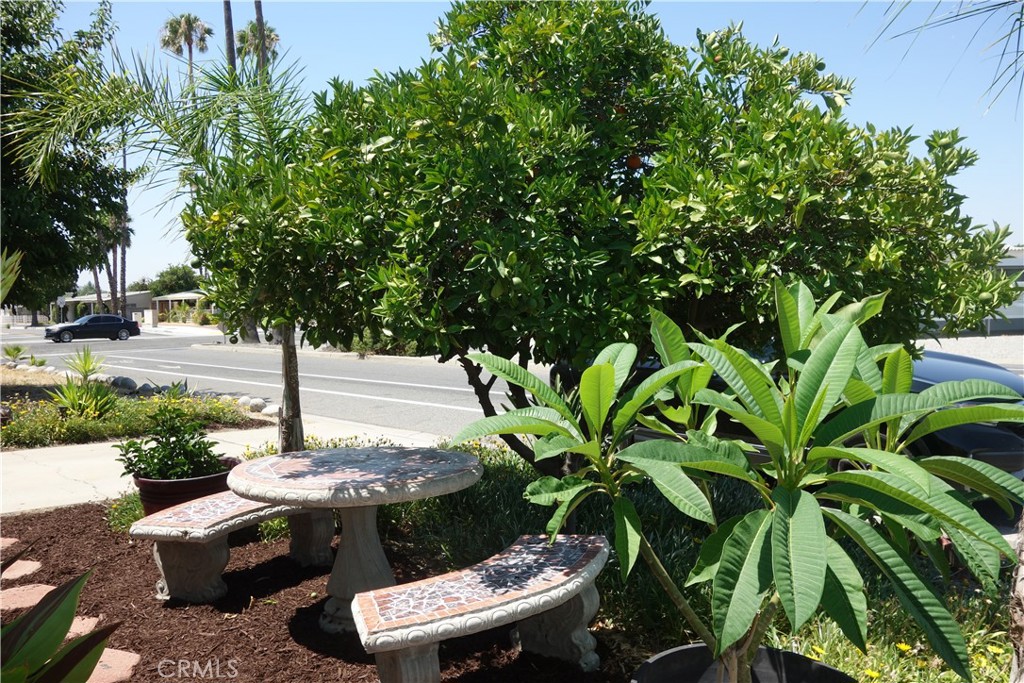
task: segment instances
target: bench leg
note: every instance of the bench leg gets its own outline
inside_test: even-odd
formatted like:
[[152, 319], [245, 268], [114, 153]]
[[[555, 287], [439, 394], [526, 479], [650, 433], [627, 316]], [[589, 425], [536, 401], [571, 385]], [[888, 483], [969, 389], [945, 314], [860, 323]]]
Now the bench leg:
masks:
[[331, 566], [334, 560], [331, 545], [335, 529], [333, 511], [328, 510], [313, 510], [307, 513], [297, 514], [288, 517], [290, 532], [290, 556], [302, 566]]
[[340, 508], [342, 530], [338, 550], [327, 586], [327, 592], [331, 596], [325, 605], [319, 624], [321, 629], [329, 633], [338, 633], [356, 631], [351, 609], [351, 603], [356, 593], [395, 585], [394, 576], [381, 545], [376, 524], [377, 506]]
[[154, 559], [162, 577], [156, 584], [157, 598], [164, 600], [173, 598], [195, 603], [211, 602], [225, 595], [228, 589], [221, 576], [229, 560], [229, 550], [226, 536], [204, 543], [185, 543], [170, 541], [155, 541], [153, 549]]
[[573, 662], [584, 671], [598, 670], [600, 661], [595, 651], [596, 641], [587, 629], [599, 606], [599, 595], [592, 581], [581, 592], [565, 603], [555, 608], [520, 621], [513, 633], [513, 641], [525, 651]]
[[410, 647], [394, 651], [376, 653], [375, 657], [380, 683], [440, 683], [440, 671], [438, 653], [438, 642], [423, 645]]

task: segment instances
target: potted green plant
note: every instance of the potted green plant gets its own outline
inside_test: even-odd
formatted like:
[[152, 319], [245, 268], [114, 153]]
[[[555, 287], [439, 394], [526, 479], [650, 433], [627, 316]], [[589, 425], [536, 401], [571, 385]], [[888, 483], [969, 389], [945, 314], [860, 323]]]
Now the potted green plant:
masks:
[[[625, 383], [636, 361], [637, 347], [624, 343], [609, 345], [582, 374], [576, 398], [568, 402], [545, 383], [511, 361], [486, 354], [470, 356], [493, 373], [529, 391], [540, 405], [478, 420], [457, 434], [455, 442], [492, 434], [532, 434], [536, 458], [570, 455], [576, 470], [562, 478], [544, 477], [530, 484], [525, 496], [534, 503], [557, 506], [546, 530], [553, 536], [582, 501], [600, 493], [612, 499], [614, 544], [625, 579], [641, 557], [703, 645], [653, 658], [637, 671], [637, 682], [719, 680], [748, 683], [755, 665], [775, 668], [773, 681], [846, 681], [854, 679], [809, 661], [784, 661], [761, 646], [780, 610], [794, 632], [820, 609], [860, 650], [866, 650], [867, 607], [862, 578], [843, 541], [857, 545], [889, 581], [900, 601], [921, 627], [936, 653], [961, 677], [970, 680], [967, 649], [957, 624], [911, 560], [915, 552], [941, 565], [947, 556], [939, 549], [944, 540], [985, 587], [994, 589], [1001, 556], [1016, 560], [1012, 547], [972, 507], [972, 496], [987, 495], [1009, 512], [1011, 502], [1024, 502], [1024, 483], [999, 469], [971, 459], [938, 456], [916, 459], [903, 453], [909, 443], [937, 429], [980, 420], [1024, 421], [1024, 405], [976, 402], [985, 399], [1020, 401], [1018, 394], [999, 384], [977, 380], [943, 383], [918, 394], [910, 393], [911, 357], [898, 346], [868, 347], [858, 326], [880, 310], [885, 296], [870, 297], [831, 314], [837, 295], [817, 309], [808, 288], [775, 286], [781, 358], [765, 364], [718, 338], [687, 344], [680, 329], [659, 313], [652, 313], [652, 338], [663, 367], [634, 388]], [[646, 536], [629, 492], [646, 478], [682, 513], [708, 524], [712, 528], [688, 577], [671, 577]], [[707, 484], [714, 477], [730, 477], [752, 487], [761, 503], [757, 509], [730, 519], [717, 519]], [[714, 436], [715, 416], [723, 413], [747, 428], [764, 450], [763, 457], [747, 457], [751, 445]], [[691, 607], [685, 588], [710, 583], [712, 615], [707, 622]], [[684, 437], [634, 442], [629, 438], [638, 423], [675, 437], [669, 422], [683, 423]], [[713, 371], [728, 389], [708, 388]]]
[[117, 459], [124, 465], [124, 476], [131, 475], [138, 489], [145, 514], [149, 515], [171, 506], [210, 494], [228, 490], [226, 481], [229, 470], [237, 461], [213, 453], [213, 442], [208, 439], [201, 423], [190, 419], [181, 408], [170, 405], [161, 405], [152, 416], [153, 425], [149, 435], [141, 439], [133, 439], [114, 445], [121, 452]]

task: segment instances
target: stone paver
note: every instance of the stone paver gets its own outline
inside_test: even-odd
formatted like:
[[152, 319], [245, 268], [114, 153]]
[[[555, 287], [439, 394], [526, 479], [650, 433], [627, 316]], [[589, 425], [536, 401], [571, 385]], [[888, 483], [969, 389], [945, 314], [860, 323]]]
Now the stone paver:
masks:
[[23, 560], [17, 560], [0, 575], [0, 579], [11, 580], [27, 576], [35, 572], [41, 567], [41, 563], [37, 561]]
[[99, 619], [96, 617], [88, 617], [76, 616], [73, 621], [66, 639], [72, 639], [90, 632], [95, 629]]
[[29, 584], [0, 591], [0, 610], [9, 610], [29, 607], [40, 601], [47, 593], [56, 587], [40, 584]]
[[131, 680], [134, 668], [142, 658], [136, 653], [107, 648], [102, 655], [87, 683], [116, 683]]
[[2, 537], [0, 540], [0, 550], [6, 549], [18, 543], [18, 539], [12, 538]]

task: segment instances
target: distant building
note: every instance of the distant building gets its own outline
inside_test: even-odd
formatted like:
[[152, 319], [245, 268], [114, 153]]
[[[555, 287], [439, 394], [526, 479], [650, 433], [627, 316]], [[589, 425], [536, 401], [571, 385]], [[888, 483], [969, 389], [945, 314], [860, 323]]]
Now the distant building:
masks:
[[[95, 293], [64, 298], [63, 310], [58, 312], [57, 320], [70, 321], [82, 315], [97, 313], [114, 313], [117, 307], [112, 304], [108, 293], [99, 292], [103, 302], [102, 308], [97, 301], [97, 297]], [[128, 292], [126, 296], [127, 311], [124, 316], [132, 320], [134, 314], [140, 314], [151, 308], [152, 295], [149, 290]]]

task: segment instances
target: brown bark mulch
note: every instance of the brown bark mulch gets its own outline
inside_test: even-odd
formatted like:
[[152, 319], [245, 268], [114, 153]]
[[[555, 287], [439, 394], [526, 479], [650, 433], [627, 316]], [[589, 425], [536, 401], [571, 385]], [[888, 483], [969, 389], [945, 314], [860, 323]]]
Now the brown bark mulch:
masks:
[[[318, 618], [326, 599], [327, 568], [301, 568], [287, 557], [288, 539], [267, 543], [242, 539], [232, 542], [231, 558], [224, 575], [229, 591], [225, 597], [209, 605], [192, 605], [176, 601], [160, 602], [153, 597], [158, 573], [152, 557], [150, 543], [133, 543], [125, 534], [112, 532], [105, 521], [105, 506], [88, 503], [45, 512], [3, 516], [0, 520], [0, 534], [20, 540], [7, 554], [35, 542], [23, 559], [41, 561], [42, 568], [29, 576], [4, 582], [4, 588], [32, 583], [58, 585], [92, 568], [93, 572], [82, 593], [78, 614], [101, 617], [101, 624], [119, 620], [124, 621], [111, 638], [108, 646], [142, 655], [132, 680], [227, 679], [242, 682], [291, 682], [295, 681], [370, 682], [378, 680], [372, 656], [365, 653], [356, 634], [328, 635], [318, 628]], [[440, 643], [441, 680], [462, 683], [627, 683], [631, 668], [614, 655], [598, 633], [602, 670], [588, 675], [563, 662], [513, 650], [509, 642], [507, 627]], [[423, 550], [385, 541], [385, 549], [399, 582], [415, 580], [441, 571], [438, 561]], [[4, 613], [4, 623], [17, 615]]]

